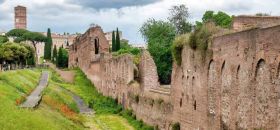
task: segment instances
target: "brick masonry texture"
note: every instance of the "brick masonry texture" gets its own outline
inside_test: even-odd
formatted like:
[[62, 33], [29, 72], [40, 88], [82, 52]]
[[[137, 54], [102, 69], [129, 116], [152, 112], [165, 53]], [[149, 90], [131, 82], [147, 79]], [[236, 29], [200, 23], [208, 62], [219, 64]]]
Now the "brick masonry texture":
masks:
[[[103, 31], [100, 27], [91, 28], [84, 34], [76, 39], [70, 48], [69, 67], [80, 67], [87, 76], [95, 85], [100, 92], [107, 96], [113, 97], [126, 108], [133, 109], [137, 118], [151, 125], [156, 125], [163, 130], [170, 130], [173, 123], [179, 122], [182, 130], [215, 130], [256, 129], [279, 130], [280, 124], [280, 26], [270, 21], [274, 17], [263, 17], [259, 21], [259, 17], [241, 16], [234, 19], [233, 29], [239, 30], [232, 33], [213, 37], [206, 52], [192, 49], [185, 45], [182, 52], [182, 63], [180, 66], [173, 64], [172, 81], [170, 86], [161, 86], [158, 82], [158, 78], [155, 64], [150, 55], [147, 51], [143, 50], [139, 66], [133, 64], [133, 59], [130, 55], [112, 56], [109, 52], [109, 45], [105, 38]], [[94, 39], [99, 39], [99, 49], [96, 48]], [[250, 25], [253, 28], [248, 29], [246, 25]], [[255, 19], [250, 21], [245, 19]]]

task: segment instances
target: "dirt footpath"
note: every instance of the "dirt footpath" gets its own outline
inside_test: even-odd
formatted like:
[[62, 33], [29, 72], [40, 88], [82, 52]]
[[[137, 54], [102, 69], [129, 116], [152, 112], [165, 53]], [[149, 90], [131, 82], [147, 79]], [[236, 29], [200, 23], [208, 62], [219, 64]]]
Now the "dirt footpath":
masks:
[[64, 80], [69, 83], [73, 83], [74, 82], [75, 74], [75, 73], [71, 71], [67, 71], [61, 70], [57, 68], [55, 68], [57, 67], [53, 64], [48, 63], [48, 65], [58, 73], [63, 79]]

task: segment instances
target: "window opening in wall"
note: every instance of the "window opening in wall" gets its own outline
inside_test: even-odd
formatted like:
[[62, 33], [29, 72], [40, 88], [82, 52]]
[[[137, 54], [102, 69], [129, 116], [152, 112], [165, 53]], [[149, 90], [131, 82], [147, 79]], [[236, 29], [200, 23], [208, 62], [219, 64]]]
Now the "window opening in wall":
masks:
[[192, 77], [192, 86], [194, 86], [195, 78], [196, 77]]
[[196, 100], [195, 99], [194, 103], [193, 107], [194, 105], [194, 110], [198, 109], [197, 108]]
[[278, 65], [277, 74], [277, 78], [280, 78], [280, 62]]
[[95, 54], [99, 54], [99, 39], [97, 38], [95, 38], [94, 41], [95, 50]]
[[223, 73], [225, 66], [225, 60], [222, 65], [221, 72], [222, 73]]
[[182, 107], [182, 97], [180, 100], [180, 107]]
[[236, 78], [238, 81], [239, 79], [240, 68], [240, 64], [237, 69]]

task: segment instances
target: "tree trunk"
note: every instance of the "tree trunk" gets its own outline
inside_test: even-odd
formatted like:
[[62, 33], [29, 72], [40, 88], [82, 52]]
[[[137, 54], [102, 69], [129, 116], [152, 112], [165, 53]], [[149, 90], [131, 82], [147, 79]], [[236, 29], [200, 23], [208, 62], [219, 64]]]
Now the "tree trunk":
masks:
[[35, 54], [34, 52], [35, 58], [35, 65], [39, 64], [38, 63], [38, 59], [37, 52], [36, 42], [34, 41], [32, 41], [32, 44], [35, 50]]

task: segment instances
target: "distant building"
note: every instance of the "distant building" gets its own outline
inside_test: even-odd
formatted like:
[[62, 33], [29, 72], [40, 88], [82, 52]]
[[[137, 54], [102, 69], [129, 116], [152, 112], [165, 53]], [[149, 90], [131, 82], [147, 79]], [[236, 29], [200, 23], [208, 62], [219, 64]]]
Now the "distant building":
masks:
[[136, 48], [143, 49], [147, 49], [147, 44], [131, 44], [131, 46]]
[[[56, 45], [57, 48], [61, 47], [63, 45], [64, 48], [67, 48], [67, 43], [69, 47], [71, 45], [72, 45], [74, 40], [77, 35], [75, 34], [64, 34], [52, 33], [51, 35], [52, 37], [53, 47]], [[42, 33], [46, 36], [47, 36], [47, 33], [46, 32]]]
[[[112, 45], [112, 35], [113, 31], [111, 32], [109, 32], [105, 33], [105, 36], [108, 41], [110, 46]], [[119, 32], [120, 40], [123, 40], [122, 32], [120, 30]], [[116, 36], [116, 31], [115, 34]]]
[[27, 27], [27, 14], [26, 7], [20, 6], [18, 6], [14, 8], [15, 14], [15, 29], [26, 29]]

